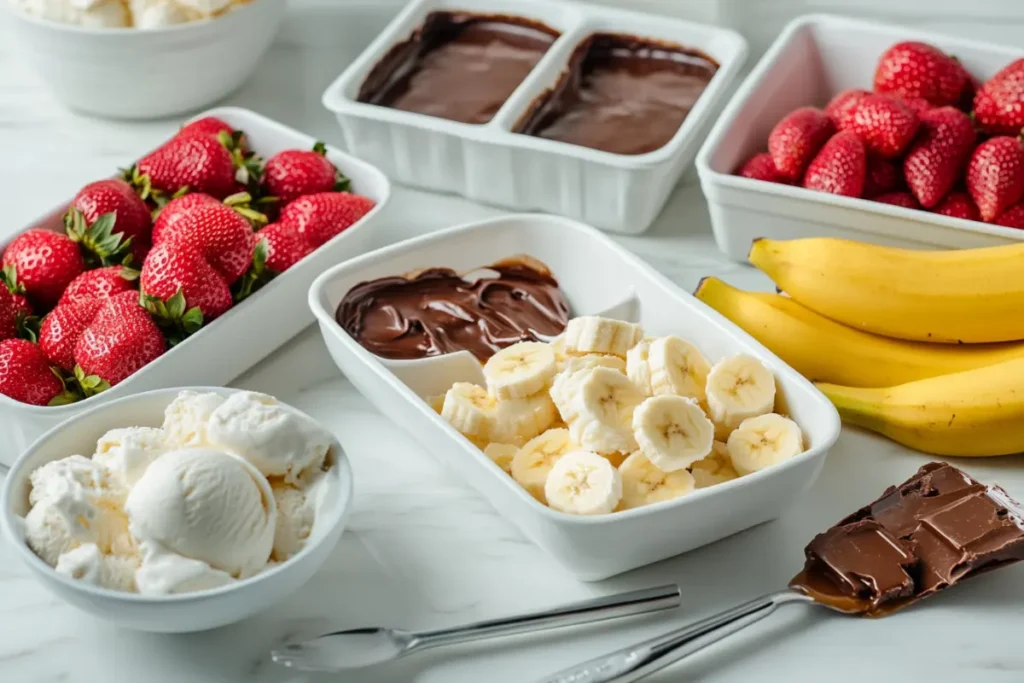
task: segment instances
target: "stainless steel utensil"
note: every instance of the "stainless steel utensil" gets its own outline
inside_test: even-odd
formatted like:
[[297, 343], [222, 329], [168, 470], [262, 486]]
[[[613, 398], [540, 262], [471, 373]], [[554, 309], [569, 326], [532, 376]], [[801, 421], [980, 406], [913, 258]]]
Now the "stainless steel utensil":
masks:
[[679, 587], [675, 584], [603, 597], [542, 612], [474, 623], [454, 628], [424, 632], [411, 632], [386, 628], [366, 628], [334, 632], [306, 641], [287, 645], [271, 653], [273, 661], [284, 666], [307, 671], [333, 672], [371, 666], [431, 648], [541, 630], [589, 623], [675, 608], [682, 602]]

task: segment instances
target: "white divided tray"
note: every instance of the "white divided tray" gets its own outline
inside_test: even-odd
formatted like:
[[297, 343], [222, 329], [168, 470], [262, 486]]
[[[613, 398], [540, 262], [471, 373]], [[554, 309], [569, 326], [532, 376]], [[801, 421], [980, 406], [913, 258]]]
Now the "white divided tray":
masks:
[[[375, 167], [328, 146], [327, 157], [352, 180], [352, 190], [373, 199], [378, 205], [357, 223], [318, 249], [252, 296], [118, 385], [103, 393], [75, 404], [57, 407], [30, 406], [0, 395], [0, 463], [10, 465], [31, 442], [57, 424], [103, 402], [127, 395], [155, 389], [192, 384], [199, 385], [225, 384], [264, 358], [312, 322], [312, 315], [301, 303], [315, 277], [328, 267], [369, 250], [372, 243], [372, 225], [390, 197], [390, 185], [386, 177]], [[217, 116], [234, 127], [245, 131], [255, 152], [266, 157], [286, 149], [312, 149], [315, 139], [253, 112], [236, 108], [217, 108], [199, 116]], [[33, 228], [63, 231], [62, 217], [68, 207], [66, 202], [17, 233]], [[83, 184], [94, 179], [82, 179]], [[3, 242], [0, 252], [8, 245]]]
[[[722, 100], [745, 59], [747, 47], [743, 38], [731, 31], [707, 25], [577, 3], [536, 0], [413, 0], [323, 95], [324, 106], [336, 114], [350, 152], [381, 167], [394, 181], [427, 189], [463, 195], [477, 201], [517, 209], [542, 210], [583, 220], [608, 231], [636, 234], [645, 231], [656, 217], [684, 169], [690, 164]], [[594, 32], [612, 32], [665, 41], [701, 51], [716, 60], [721, 66], [671, 141], [658, 150], [642, 155], [622, 155], [510, 132], [536, 98], [557, 82], [576, 46]], [[431, 11], [447, 9], [516, 16], [535, 20], [561, 32], [561, 36], [488, 124], [475, 125], [358, 102], [357, 93], [366, 76], [391, 47], [409, 38]]]
[[744, 178], [732, 174], [749, 157], [766, 149], [767, 137], [776, 123], [791, 111], [802, 106], [824, 106], [833, 95], [847, 88], [871, 88], [875, 66], [882, 53], [895, 42], [910, 40], [926, 41], [957, 57], [972, 74], [983, 81], [1024, 53], [1020, 48], [1002, 47], [909, 29], [837, 17], [815, 15], [798, 18], [787, 27], [734, 95], [698, 155], [696, 164], [709, 209], [715, 238], [721, 250], [736, 261], [746, 261], [751, 242], [758, 237], [786, 239], [814, 236], [832, 236], [898, 246], [930, 246], [961, 248], [995, 245], [1024, 239], [1024, 231], [863, 200], [810, 191], [802, 188]]
[[[514, 215], [453, 228], [376, 251], [328, 270], [312, 286], [309, 301], [335, 363], [372, 403], [469, 483], [532, 539], [581, 580], [598, 580], [687, 551], [780, 516], [814, 482], [840, 429], [838, 414], [826, 398], [807, 381], [730, 322], [688, 294], [596, 230], [567, 219], [534, 215]], [[448, 267], [464, 274], [518, 253], [546, 262], [558, 280], [575, 315], [604, 314], [641, 323], [649, 336], [676, 334], [692, 341], [712, 362], [743, 351], [761, 358], [776, 374], [781, 405], [803, 429], [809, 449], [784, 464], [667, 502], [598, 517], [578, 517], [552, 510], [538, 502], [419, 397], [444, 392], [456, 381], [482, 381], [481, 365], [467, 352], [416, 361], [383, 360], [367, 351], [335, 322], [335, 311], [346, 293], [357, 283], [431, 267]]]

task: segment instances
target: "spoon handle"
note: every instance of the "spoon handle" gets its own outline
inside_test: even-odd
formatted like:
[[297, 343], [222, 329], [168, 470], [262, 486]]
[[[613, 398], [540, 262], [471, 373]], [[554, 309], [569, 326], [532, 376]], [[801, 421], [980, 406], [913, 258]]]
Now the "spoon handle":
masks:
[[795, 602], [813, 602], [809, 597], [790, 590], [786, 590], [757, 598], [679, 629], [563, 670], [543, 679], [540, 683], [631, 683], [662, 669], [756, 622], [772, 613], [778, 606]]
[[648, 613], [678, 607], [681, 603], [680, 587], [673, 584], [598, 598], [541, 612], [479, 622], [458, 627], [415, 634], [413, 646], [417, 650], [533, 631], [596, 622], [626, 616]]

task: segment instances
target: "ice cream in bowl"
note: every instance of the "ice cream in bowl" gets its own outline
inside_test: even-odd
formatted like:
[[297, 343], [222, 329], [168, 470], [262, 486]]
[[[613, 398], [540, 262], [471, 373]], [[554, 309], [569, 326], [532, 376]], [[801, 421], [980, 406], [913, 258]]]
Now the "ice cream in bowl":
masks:
[[199, 631], [236, 622], [264, 609], [303, 585], [323, 564], [342, 533], [352, 494], [352, 473], [338, 440], [311, 418], [265, 394], [225, 389], [198, 388], [161, 390], [126, 397], [81, 414], [44, 435], [19, 458], [7, 476], [0, 501], [0, 527], [32, 572], [53, 592], [83, 610], [126, 627], [159, 632]]

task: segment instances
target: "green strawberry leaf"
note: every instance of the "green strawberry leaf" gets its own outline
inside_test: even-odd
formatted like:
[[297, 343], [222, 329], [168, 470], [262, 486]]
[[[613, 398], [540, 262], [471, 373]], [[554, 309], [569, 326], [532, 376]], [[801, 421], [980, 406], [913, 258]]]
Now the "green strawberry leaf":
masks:
[[149, 312], [171, 346], [175, 346], [196, 332], [203, 326], [204, 320], [201, 310], [197, 307], [188, 308], [183, 291], [179, 289], [175, 294], [165, 301], [157, 297], [140, 292], [140, 303]]
[[135, 268], [129, 267], [133, 260], [133, 256], [129, 254], [122, 263], [122, 266], [119, 274], [125, 281], [133, 282], [139, 279], [141, 272]]
[[16, 317], [16, 328], [18, 337], [29, 341], [33, 343], [38, 343], [41, 320], [38, 316], [32, 315], [26, 315], [23, 313], [19, 313]]
[[251, 204], [253, 201], [253, 196], [247, 192], [239, 192], [228, 197], [224, 200], [224, 204], [228, 205], [239, 214], [246, 218], [255, 230], [269, 222], [268, 216], [251, 208]]
[[76, 365], [73, 374], [73, 379], [67, 380], [75, 384], [81, 390], [81, 394], [86, 398], [103, 392], [110, 389], [110, 384], [98, 376], [92, 375], [87, 375], [80, 365]]
[[232, 288], [233, 296], [236, 303], [249, 297], [272, 280], [277, 275], [266, 268], [266, 261], [268, 257], [268, 248], [266, 239], [261, 237], [258, 241], [254, 250], [252, 263], [247, 271]]
[[25, 294], [25, 287], [19, 282], [16, 269], [13, 264], [4, 265], [0, 273], [0, 284], [5, 285], [12, 294]]
[[347, 192], [351, 190], [351, 180], [339, 171], [336, 174], [334, 190], [338, 192]]
[[325, 144], [321, 141], [317, 141], [313, 146], [312, 151], [317, 154], [322, 156], [326, 156], [327, 149]]
[[57, 407], [55, 406], [69, 405], [77, 402], [82, 399], [74, 393], [66, 390], [60, 393], [52, 399], [50, 401], [47, 405]]
[[116, 265], [130, 252], [133, 238], [124, 239], [124, 232], [114, 233], [117, 218], [116, 211], [105, 214], [96, 219], [92, 225], [88, 225], [84, 215], [80, 210], [72, 207], [64, 217], [66, 232], [70, 239], [80, 245], [87, 265], [93, 267]]
[[186, 303], [185, 298], [181, 290], [178, 290], [166, 303], [166, 309], [169, 317], [175, 320], [182, 318], [186, 310]]
[[190, 335], [193, 334], [203, 326], [204, 321], [202, 311], [197, 307], [193, 307], [185, 312], [181, 319], [185, 332]]

